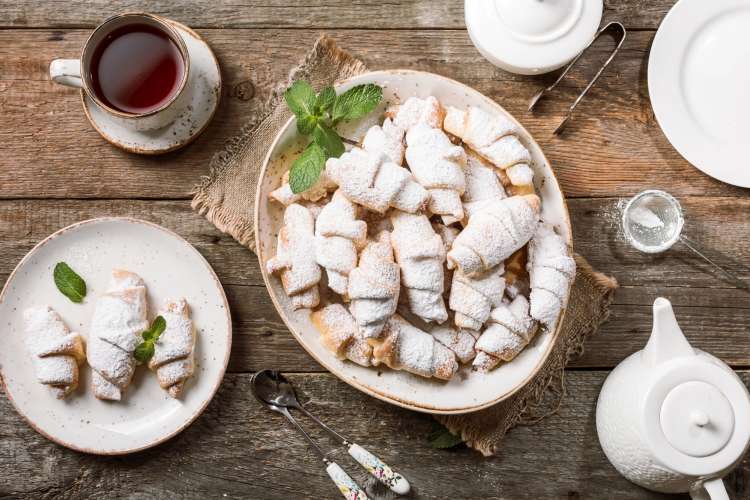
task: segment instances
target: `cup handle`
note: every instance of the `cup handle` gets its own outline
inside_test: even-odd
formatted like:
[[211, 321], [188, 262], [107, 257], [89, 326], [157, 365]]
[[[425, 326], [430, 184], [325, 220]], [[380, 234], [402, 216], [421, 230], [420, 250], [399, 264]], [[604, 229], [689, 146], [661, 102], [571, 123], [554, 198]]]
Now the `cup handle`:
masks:
[[727, 492], [721, 478], [708, 480], [702, 483], [696, 488], [691, 489], [690, 494], [692, 500], [730, 500]]
[[49, 71], [51, 79], [55, 82], [63, 85], [78, 88], [83, 88], [83, 84], [80, 69], [80, 60], [76, 59], [55, 59], [50, 64]]

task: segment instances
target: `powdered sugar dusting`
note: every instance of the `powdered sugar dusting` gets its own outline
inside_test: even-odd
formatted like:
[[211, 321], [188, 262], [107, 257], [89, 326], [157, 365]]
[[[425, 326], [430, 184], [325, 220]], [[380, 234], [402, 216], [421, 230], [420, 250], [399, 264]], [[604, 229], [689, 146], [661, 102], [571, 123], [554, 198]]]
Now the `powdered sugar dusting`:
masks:
[[190, 315], [189, 307], [185, 299], [181, 298], [177, 300], [168, 299], [159, 313], [166, 321], [166, 328], [155, 344], [155, 352], [149, 363], [149, 368], [155, 371], [161, 387], [168, 390], [173, 397], [178, 397], [182, 391], [182, 387], [185, 381], [194, 374], [194, 360], [195, 330]]
[[43, 384], [48, 385], [56, 396], [61, 399], [74, 391], [78, 384], [78, 365], [84, 361], [84, 349], [81, 337], [76, 333], [71, 333], [57, 312], [48, 306], [31, 307], [24, 312], [25, 328], [25, 341], [27, 349], [32, 356], [36, 376], [38, 381]]
[[391, 221], [393, 225], [392, 242], [397, 261], [401, 268], [401, 281], [405, 289], [411, 311], [425, 321], [435, 321], [442, 324], [447, 318], [447, 313], [442, 296], [444, 285], [444, 275], [443, 264], [445, 260], [444, 246], [441, 238], [435, 232], [426, 216], [394, 211], [391, 214]]
[[[148, 327], [145, 283], [137, 274], [122, 270], [113, 270], [112, 277], [108, 290], [98, 299], [92, 319], [87, 356], [88, 364], [98, 373], [99, 377], [94, 377], [94, 393], [97, 398], [119, 400], [121, 396], [120, 392], [130, 384], [135, 367], [135, 360], [132, 354], [136, 347], [141, 341], [140, 334]], [[98, 383], [103, 379], [108, 384]]]

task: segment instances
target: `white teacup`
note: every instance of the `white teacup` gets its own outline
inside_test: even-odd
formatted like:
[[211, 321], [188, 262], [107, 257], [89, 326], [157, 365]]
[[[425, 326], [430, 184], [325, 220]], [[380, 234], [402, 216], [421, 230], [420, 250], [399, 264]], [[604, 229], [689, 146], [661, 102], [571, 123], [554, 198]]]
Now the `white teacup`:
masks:
[[[165, 18], [145, 13], [126, 13], [113, 16], [105, 21], [95, 29], [84, 44], [80, 59], [56, 59], [50, 63], [50, 76], [56, 83], [82, 89], [93, 102], [98, 107], [116, 121], [127, 127], [140, 131], [156, 130], [172, 123], [185, 109], [188, 99], [186, 88], [190, 71], [190, 60], [185, 42], [180, 35]], [[141, 113], [123, 111], [108, 104], [94, 91], [91, 69], [96, 50], [111, 33], [130, 25], [146, 25], [155, 28], [170, 38], [178, 48], [182, 61], [182, 78], [177, 87], [158, 108]], [[137, 57], [133, 64], [138, 64]]]

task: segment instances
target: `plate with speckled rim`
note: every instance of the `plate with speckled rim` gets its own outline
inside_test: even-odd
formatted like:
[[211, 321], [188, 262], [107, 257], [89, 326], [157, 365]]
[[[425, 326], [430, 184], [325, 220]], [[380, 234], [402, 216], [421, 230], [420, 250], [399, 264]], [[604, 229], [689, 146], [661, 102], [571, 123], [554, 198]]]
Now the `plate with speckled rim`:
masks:
[[[279, 279], [268, 275], [265, 264], [275, 254], [277, 235], [282, 223], [283, 208], [277, 203], [269, 201], [268, 194], [280, 185], [282, 176], [302, 149], [293, 117], [283, 127], [270, 148], [262, 169], [256, 197], [255, 222], [257, 252], [263, 277], [272, 300], [281, 317], [296, 339], [320, 364], [347, 383], [372, 396], [412, 410], [441, 414], [456, 414], [476, 411], [495, 404], [513, 394], [532, 378], [547, 358], [558, 336], [564, 312], [553, 329], [541, 332], [529, 346], [510, 363], [505, 363], [487, 374], [478, 373], [465, 366], [448, 382], [426, 379], [404, 372], [390, 370], [384, 367], [368, 368], [338, 359], [321, 344], [318, 333], [305, 310], [293, 311]], [[572, 234], [567, 206], [553, 171], [537, 143], [518, 121], [498, 104], [466, 85], [435, 74], [404, 70], [389, 70], [368, 73], [351, 78], [336, 85], [339, 93], [353, 86], [364, 83], [376, 83], [384, 88], [384, 99], [379, 108], [364, 119], [340, 126], [339, 131], [344, 137], [361, 138], [366, 130], [380, 120], [385, 107], [413, 96], [423, 97], [434, 95], [442, 104], [465, 109], [471, 106], [477, 106], [491, 113], [505, 115], [521, 127], [521, 140], [532, 154], [532, 167], [535, 172], [535, 187], [542, 200], [542, 218], [554, 226], [572, 247]]]
[[[198, 417], [217, 391], [225, 372], [231, 347], [231, 320], [225, 295], [219, 280], [203, 256], [185, 240], [175, 233], [150, 222], [127, 218], [100, 218], [77, 223], [60, 230], [36, 245], [21, 261], [8, 279], [0, 296], [0, 370], [6, 395], [20, 415], [36, 430], [54, 442], [84, 452], [107, 455], [125, 454], [154, 446], [176, 435]], [[139, 366], [132, 383], [119, 402], [97, 400], [92, 394], [90, 366], [81, 365], [79, 388], [64, 400], [57, 400], [46, 387], [37, 382], [30, 356], [25, 348], [23, 311], [33, 305], [48, 305], [55, 309], [72, 331], [79, 331], [86, 339], [97, 297], [105, 290], [114, 268], [127, 269], [140, 275], [146, 281], [150, 321], [167, 298], [184, 297], [189, 304], [197, 333], [195, 375], [187, 382], [182, 399], [172, 399], [159, 385], [154, 374], [144, 366]], [[54, 283], [52, 273], [56, 263], [67, 262], [86, 282], [88, 293], [81, 304], [75, 304], [59, 292]]]

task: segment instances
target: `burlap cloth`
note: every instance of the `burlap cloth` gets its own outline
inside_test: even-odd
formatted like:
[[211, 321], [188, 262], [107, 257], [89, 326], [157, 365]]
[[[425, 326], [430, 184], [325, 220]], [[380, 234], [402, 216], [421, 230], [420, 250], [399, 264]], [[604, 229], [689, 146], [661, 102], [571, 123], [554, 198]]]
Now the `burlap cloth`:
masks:
[[[337, 47], [329, 37], [322, 36], [301, 64], [292, 70], [288, 82], [282, 82], [273, 92], [261, 112], [247, 123], [236, 137], [212, 159], [210, 175], [204, 178], [195, 190], [192, 205], [195, 210], [202, 214], [220, 230], [229, 234], [249, 249], [254, 250], [253, 218], [256, 187], [261, 166], [270, 145], [280, 128], [291, 115], [283, 102], [283, 92], [294, 79], [307, 79], [316, 88], [368, 71], [363, 63]], [[582, 257], [576, 255], [578, 270], [573, 286], [568, 308], [558, 340], [544, 366], [529, 383], [511, 397], [488, 409], [465, 415], [435, 417], [453, 433], [461, 436], [467, 445], [486, 455], [495, 454], [506, 432], [514, 426], [533, 424], [556, 411], [564, 396], [564, 368], [570, 359], [581, 353], [585, 339], [596, 331], [607, 318], [612, 297], [617, 284], [615, 280], [594, 271]]]

